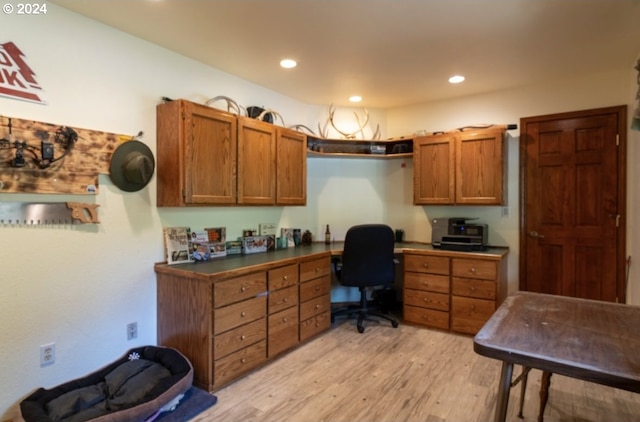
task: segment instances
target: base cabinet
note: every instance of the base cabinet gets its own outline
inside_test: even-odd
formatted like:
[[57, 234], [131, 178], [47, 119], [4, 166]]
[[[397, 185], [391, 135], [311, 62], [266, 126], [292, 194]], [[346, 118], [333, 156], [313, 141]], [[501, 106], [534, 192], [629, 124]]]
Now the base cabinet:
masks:
[[405, 321], [433, 328], [467, 334], [475, 335], [491, 316], [506, 296], [506, 256], [474, 254], [470, 259], [469, 254], [452, 252], [444, 257], [441, 252], [424, 252], [419, 254], [405, 254], [403, 298], [403, 317]]
[[[326, 252], [308, 257], [287, 259], [284, 263], [271, 263], [246, 270], [209, 274], [174, 269], [160, 263], [156, 267], [158, 303], [158, 344], [178, 349], [190, 360], [194, 368], [194, 384], [210, 391], [216, 390], [276, 357], [293, 349], [302, 342], [330, 328], [330, 254]], [[163, 267], [163, 271], [158, 271], [158, 266]]]
[[331, 322], [330, 314], [331, 310], [330, 295], [331, 282], [330, 275], [330, 256], [324, 258], [316, 259], [304, 262], [300, 264], [300, 340], [305, 341], [330, 328]]

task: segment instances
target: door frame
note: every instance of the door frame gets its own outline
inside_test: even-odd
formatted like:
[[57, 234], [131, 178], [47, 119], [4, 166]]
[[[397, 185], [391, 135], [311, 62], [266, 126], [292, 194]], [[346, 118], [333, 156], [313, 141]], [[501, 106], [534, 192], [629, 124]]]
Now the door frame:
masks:
[[627, 105], [567, 112], [520, 118], [520, 127], [519, 158], [520, 162], [519, 175], [519, 217], [520, 227], [519, 234], [520, 238], [519, 247], [519, 290], [524, 290], [527, 283], [526, 267], [527, 245], [526, 239], [527, 217], [525, 210], [526, 198], [526, 144], [522, 139], [527, 124], [555, 120], [571, 119], [581, 117], [587, 117], [605, 114], [616, 114], [618, 126], [618, 201], [617, 205], [619, 217], [617, 236], [617, 245], [618, 251], [617, 255], [616, 294], [618, 303], [626, 303], [626, 232], [627, 220], [626, 216], [627, 172]]

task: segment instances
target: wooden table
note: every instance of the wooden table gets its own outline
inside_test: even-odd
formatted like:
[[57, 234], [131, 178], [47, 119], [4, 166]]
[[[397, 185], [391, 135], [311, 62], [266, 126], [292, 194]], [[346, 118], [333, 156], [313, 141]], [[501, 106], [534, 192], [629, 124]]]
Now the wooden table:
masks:
[[613, 303], [527, 292], [518, 292], [507, 298], [474, 338], [474, 351], [478, 354], [503, 361], [496, 405], [495, 421], [505, 421], [514, 364], [539, 369], [546, 373], [555, 373], [633, 392], [640, 393], [640, 307]]

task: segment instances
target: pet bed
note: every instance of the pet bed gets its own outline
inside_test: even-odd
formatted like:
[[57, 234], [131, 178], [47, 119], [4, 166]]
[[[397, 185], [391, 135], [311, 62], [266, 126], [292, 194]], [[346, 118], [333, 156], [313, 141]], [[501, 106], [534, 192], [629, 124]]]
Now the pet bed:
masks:
[[131, 349], [116, 361], [86, 376], [65, 383], [50, 389], [39, 388], [20, 403], [21, 416], [27, 422], [50, 422], [54, 421], [75, 422], [90, 420], [97, 422], [144, 421], [151, 421], [162, 411], [174, 408], [187, 390], [191, 387], [193, 379], [193, 368], [188, 359], [175, 349], [162, 347], [145, 346]]

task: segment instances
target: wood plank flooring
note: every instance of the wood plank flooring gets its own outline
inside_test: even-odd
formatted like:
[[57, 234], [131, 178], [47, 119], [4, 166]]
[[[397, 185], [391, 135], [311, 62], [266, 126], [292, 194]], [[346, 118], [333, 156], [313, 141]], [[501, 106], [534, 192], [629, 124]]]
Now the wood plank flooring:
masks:
[[[475, 354], [472, 337], [453, 334], [402, 324], [395, 329], [386, 323], [366, 322], [364, 335], [357, 333], [354, 320], [337, 321], [331, 330], [299, 348], [215, 393], [219, 403], [191, 420], [197, 422], [213, 421], [344, 422], [405, 421], [437, 422], [450, 421], [493, 421], [500, 362]], [[640, 395], [553, 374], [548, 404], [544, 416], [545, 422], [568, 421], [640, 421]], [[537, 421], [539, 401], [540, 371], [531, 370], [522, 420], [517, 417], [520, 385], [511, 390], [507, 421]], [[516, 366], [514, 376], [520, 373], [522, 367]]]

